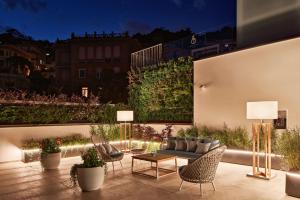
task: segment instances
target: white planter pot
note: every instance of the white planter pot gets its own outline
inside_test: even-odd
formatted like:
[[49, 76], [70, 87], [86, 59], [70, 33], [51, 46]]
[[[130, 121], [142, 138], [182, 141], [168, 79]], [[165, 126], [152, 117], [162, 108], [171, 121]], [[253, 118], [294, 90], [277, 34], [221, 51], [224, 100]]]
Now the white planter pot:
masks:
[[105, 173], [104, 166], [103, 167], [87, 168], [77, 168], [77, 178], [79, 185], [83, 192], [84, 191], [91, 191], [100, 189], [102, 187], [104, 180]]
[[57, 152], [59, 153], [52, 153], [46, 154], [42, 156], [40, 161], [43, 168], [46, 169], [57, 169], [60, 163], [61, 156], [61, 152]]
[[286, 177], [286, 193], [287, 195], [295, 197], [300, 198], [300, 171], [290, 171], [292, 172], [287, 172]]

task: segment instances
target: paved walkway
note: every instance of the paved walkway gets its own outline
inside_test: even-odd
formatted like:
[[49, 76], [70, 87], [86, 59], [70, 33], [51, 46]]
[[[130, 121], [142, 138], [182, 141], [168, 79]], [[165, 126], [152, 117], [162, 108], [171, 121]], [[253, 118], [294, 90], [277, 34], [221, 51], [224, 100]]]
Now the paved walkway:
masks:
[[[180, 178], [175, 174], [157, 180], [137, 175], [131, 175], [130, 168], [131, 162], [130, 155], [126, 155], [123, 162], [124, 168], [117, 164], [115, 174], [112, 173], [110, 163], [108, 174], [105, 179], [104, 187], [98, 191], [82, 193], [78, 187], [74, 188], [70, 188], [69, 170], [73, 163], [80, 163], [80, 158], [78, 157], [63, 159], [61, 164], [59, 170], [49, 171], [42, 171], [38, 162], [26, 164], [20, 162], [4, 163], [0, 164], [0, 200], [31, 199], [53, 200], [68, 199], [79, 199], [92, 200], [96, 199], [111, 200], [161, 200], [181, 200], [200, 199], [199, 190], [199, 185], [185, 182], [181, 191], [178, 191], [180, 183]], [[268, 181], [245, 177], [247, 173], [252, 167], [225, 163], [220, 163], [217, 173], [215, 183], [217, 191], [214, 192], [210, 184], [203, 185], [203, 195], [202, 199], [231, 200], [268, 200], [284, 200], [282, 199], [291, 200], [296, 198], [286, 196], [284, 191], [285, 187], [285, 173], [281, 171], [274, 171], [277, 176], [273, 180]], [[187, 161], [179, 159], [179, 165], [183, 165]], [[164, 165], [172, 167], [173, 162]], [[136, 163], [143, 166], [146, 163]]]

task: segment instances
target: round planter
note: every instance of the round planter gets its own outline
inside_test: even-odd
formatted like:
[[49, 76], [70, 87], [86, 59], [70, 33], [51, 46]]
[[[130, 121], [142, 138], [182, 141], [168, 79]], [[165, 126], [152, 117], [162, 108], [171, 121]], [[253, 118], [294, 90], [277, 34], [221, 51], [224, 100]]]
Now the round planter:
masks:
[[291, 171], [286, 173], [286, 193], [287, 195], [295, 197], [300, 198], [300, 189], [299, 191], [300, 183], [300, 171]]
[[43, 168], [47, 170], [50, 169], [57, 169], [60, 163], [61, 156], [61, 152], [57, 152], [59, 153], [49, 153], [42, 156], [40, 161]]
[[103, 184], [105, 175], [104, 166], [103, 167], [85, 168], [77, 168], [77, 179], [80, 187], [84, 192], [89, 191], [97, 190], [101, 188]]

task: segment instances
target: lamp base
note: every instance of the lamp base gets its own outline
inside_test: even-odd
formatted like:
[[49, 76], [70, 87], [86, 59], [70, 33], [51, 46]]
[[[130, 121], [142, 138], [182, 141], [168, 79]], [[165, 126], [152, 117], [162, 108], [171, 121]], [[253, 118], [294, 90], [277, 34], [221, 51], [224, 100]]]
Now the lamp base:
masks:
[[259, 178], [260, 179], [266, 180], [270, 180], [276, 177], [276, 174], [273, 173], [271, 176], [267, 176], [262, 172], [255, 174], [254, 174], [251, 172], [247, 174], [247, 177]]

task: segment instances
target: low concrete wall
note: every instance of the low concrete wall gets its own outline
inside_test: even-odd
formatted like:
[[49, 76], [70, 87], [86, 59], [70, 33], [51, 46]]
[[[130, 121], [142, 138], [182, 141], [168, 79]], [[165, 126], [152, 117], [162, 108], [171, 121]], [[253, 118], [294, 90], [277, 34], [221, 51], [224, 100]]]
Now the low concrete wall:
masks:
[[[39, 139], [51, 137], [61, 137], [71, 135], [77, 133], [79, 133], [86, 137], [89, 137], [90, 124], [78, 125], [77, 123], [72, 125], [60, 125], [38, 126], [29, 126], [1, 127], [0, 130], [0, 162], [19, 161], [22, 159], [22, 150], [21, 152], [22, 141], [30, 139]], [[178, 130], [187, 128], [192, 126], [190, 124], [173, 124], [173, 130], [172, 134], [176, 134]], [[150, 126], [159, 132], [165, 128], [165, 124], [144, 124]]]

